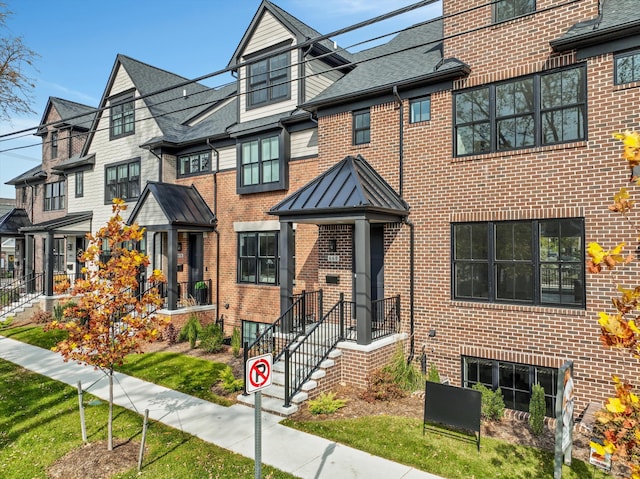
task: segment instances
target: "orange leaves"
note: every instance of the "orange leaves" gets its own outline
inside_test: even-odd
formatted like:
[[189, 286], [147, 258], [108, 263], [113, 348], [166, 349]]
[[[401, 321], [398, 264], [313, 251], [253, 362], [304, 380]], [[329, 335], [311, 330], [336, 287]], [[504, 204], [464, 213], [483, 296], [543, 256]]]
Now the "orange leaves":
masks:
[[589, 272], [598, 273], [601, 271], [603, 264], [610, 270], [614, 268], [617, 263], [624, 262], [629, 262], [633, 257], [624, 258], [621, 254], [622, 250], [626, 243], [620, 243], [613, 249], [609, 251], [605, 251], [597, 242], [591, 242], [587, 248], [587, 253], [590, 259], [587, 263], [587, 265]]
[[625, 214], [630, 211], [633, 207], [635, 202], [630, 199], [630, 194], [626, 188], [621, 188], [619, 192], [614, 195], [614, 204], [609, 206], [608, 209], [611, 211]]
[[[614, 133], [613, 137], [623, 142], [623, 153], [622, 157], [627, 161], [630, 169], [633, 170], [633, 167], [640, 165], [640, 134], [637, 132], [628, 131]], [[634, 179], [632, 172], [632, 180]]]

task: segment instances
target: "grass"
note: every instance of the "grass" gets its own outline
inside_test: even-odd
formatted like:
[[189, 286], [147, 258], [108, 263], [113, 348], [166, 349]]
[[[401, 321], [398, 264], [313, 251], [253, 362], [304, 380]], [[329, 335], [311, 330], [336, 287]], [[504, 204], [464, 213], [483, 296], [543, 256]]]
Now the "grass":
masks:
[[[48, 467], [60, 457], [81, 445], [81, 439], [77, 398], [77, 391], [73, 388], [23, 369], [9, 362], [0, 360], [0, 465], [3, 479], [45, 478]], [[138, 476], [137, 467], [113, 477], [121, 479], [170, 477], [174, 479], [205, 479], [213, 477], [223, 479], [236, 479], [240, 477], [254, 477], [253, 461], [174, 429], [152, 421], [147, 432], [147, 452], [145, 453], [142, 474]], [[135, 413], [115, 407], [114, 436], [122, 440], [141, 441], [142, 418]], [[86, 406], [85, 412], [88, 437], [90, 443], [106, 439], [107, 403], [103, 401], [98, 406]], [[263, 465], [264, 476], [276, 479], [288, 479], [296, 477]], [[85, 405], [91, 401], [92, 397], [85, 397]]]
[[[287, 419], [283, 424], [319, 436], [450, 479], [530, 479], [553, 478], [554, 454], [539, 449], [511, 444], [491, 438], [481, 438], [481, 450], [477, 451], [475, 440], [470, 436], [465, 436], [430, 426], [424, 436], [422, 421], [410, 418], [385, 416], [374, 416], [361, 418], [298, 422]], [[599, 479], [610, 477], [582, 461], [573, 459], [571, 467], [563, 466], [563, 479]]]

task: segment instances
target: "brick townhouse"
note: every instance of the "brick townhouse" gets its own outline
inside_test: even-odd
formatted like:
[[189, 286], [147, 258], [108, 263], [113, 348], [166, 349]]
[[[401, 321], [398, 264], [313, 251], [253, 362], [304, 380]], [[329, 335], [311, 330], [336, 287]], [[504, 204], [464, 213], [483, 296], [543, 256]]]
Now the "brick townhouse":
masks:
[[[226, 333], [240, 326], [245, 340], [252, 341], [280, 316], [279, 336], [291, 334], [301, 315], [287, 316], [303, 295], [322, 290], [322, 306], [302, 313], [305, 322], [331, 316], [339, 304], [348, 322], [334, 345], [344, 353], [323, 387], [339, 380], [364, 385], [367, 373], [384, 363], [402, 338], [408, 358], [431, 363], [454, 385], [469, 387], [478, 382], [502, 389], [508, 408], [527, 410], [533, 383], [544, 385], [549, 416], [555, 400], [558, 367], [573, 360], [577, 411], [611, 393], [611, 374], [634, 378], [640, 372], [626, 353], [607, 350], [600, 345], [597, 312], [608, 308], [614, 291], [610, 277], [588, 275], [585, 270], [585, 245], [594, 240], [609, 246], [635, 231], [607, 210], [613, 194], [629, 179], [611, 132], [639, 128], [637, 111], [640, 74], [640, 15], [632, 0], [502, 0], [497, 2], [442, 0], [442, 15], [405, 29], [383, 44], [354, 54], [341, 49], [312, 28], [267, 0], [260, 3], [228, 65], [238, 79], [234, 85], [212, 90], [124, 56], [118, 56], [89, 137], [77, 160], [66, 166], [68, 189], [76, 187], [74, 172], [82, 171], [94, 201], [93, 230], [106, 218], [110, 197], [126, 190], [132, 220], [148, 228], [144, 249], [169, 278], [165, 314], [177, 321], [184, 313], [183, 294], [195, 294], [195, 282], [205, 281], [209, 294], [198, 308], [224, 321]], [[67, 216], [85, 212], [88, 198], [70, 204]]]

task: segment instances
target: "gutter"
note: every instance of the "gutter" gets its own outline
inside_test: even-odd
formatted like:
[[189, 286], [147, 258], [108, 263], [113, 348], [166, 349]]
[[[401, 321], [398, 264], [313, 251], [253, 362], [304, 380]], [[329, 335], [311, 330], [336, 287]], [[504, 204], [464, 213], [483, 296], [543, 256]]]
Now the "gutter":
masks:
[[[215, 322], [218, 323], [220, 318], [219, 308], [220, 304], [219, 296], [220, 292], [220, 233], [216, 224], [213, 231], [216, 235], [216, 265], [215, 280], [216, 302], [216, 313]], [[210, 138], [206, 138], [206, 143], [215, 155], [216, 159], [215, 170], [213, 171], [214, 193], [214, 200], [213, 211], [216, 222], [218, 218], [217, 204], [218, 192], [217, 177], [219, 170], [219, 152], [210, 142]]]

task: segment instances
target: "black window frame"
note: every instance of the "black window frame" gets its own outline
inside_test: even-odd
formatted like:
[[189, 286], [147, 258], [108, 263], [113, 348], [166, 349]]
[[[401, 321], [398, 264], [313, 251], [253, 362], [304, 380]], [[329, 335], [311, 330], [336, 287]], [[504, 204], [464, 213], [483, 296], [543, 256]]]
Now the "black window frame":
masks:
[[57, 131], [52, 131], [51, 136], [51, 158], [53, 159], [57, 158], [58, 154], [58, 136], [59, 136]]
[[[135, 134], [135, 101], [133, 92], [129, 92], [115, 97], [110, 100], [109, 130], [110, 134], [110, 141]], [[116, 132], [116, 128], [121, 128], [121, 131]], [[122, 123], [116, 122], [121, 119]]]
[[79, 198], [84, 196], [84, 171], [77, 171], [75, 174], [75, 198]]
[[[623, 85], [640, 81], [640, 49], [637, 49], [625, 52], [614, 55], [614, 85]], [[620, 61], [631, 61], [631, 68], [633, 72], [631, 79], [623, 79], [620, 75]]]
[[44, 198], [43, 207], [44, 211], [55, 211], [64, 210], [65, 208], [66, 187], [65, 180], [60, 180], [60, 181], [45, 183], [44, 188]]
[[[141, 159], [138, 157], [136, 158], [106, 165], [105, 166], [104, 186], [105, 204], [111, 204], [114, 198], [119, 198], [127, 202], [137, 201], [141, 193]], [[136, 165], [138, 174], [131, 180], [131, 171]], [[120, 174], [126, 165], [127, 171], [126, 181]], [[110, 171], [115, 170], [114, 182], [110, 184]], [[133, 196], [128, 194], [131, 188], [134, 192]], [[122, 195], [125, 186], [127, 191], [126, 195]]]
[[[587, 82], [586, 67], [583, 63], [567, 67], [546, 71], [458, 91], [454, 93], [453, 109], [453, 148], [455, 157], [461, 157], [547, 146], [587, 140], [588, 127], [587, 96]], [[497, 91], [507, 90], [510, 85], [524, 84], [531, 81], [531, 96], [529, 109], [523, 109], [524, 88], [514, 89], [512, 111], [498, 112], [498, 104], [507, 104], [498, 99]], [[575, 91], [561, 92], [555, 96], [545, 95], [545, 91], [554, 81], [560, 85], [560, 89], [571, 82], [573, 73], [577, 75]], [[514, 144], [508, 144], [499, 131], [502, 125], [513, 121]], [[518, 135], [522, 138], [523, 133], [518, 129], [532, 121], [532, 132], [527, 132], [529, 141], [518, 144]], [[576, 118], [575, 125], [569, 125], [576, 129], [576, 135], [570, 135], [572, 130], [568, 126], [565, 133], [564, 122], [558, 120], [564, 119], [565, 115], [569, 118], [573, 113]], [[471, 139], [471, 149], [463, 148], [465, 140]], [[548, 133], [553, 133], [557, 130], [561, 130], [559, 139]], [[544, 128], [557, 123], [563, 128]], [[554, 104], [552, 100], [560, 97], [560, 104]], [[528, 121], [522, 121], [529, 116]], [[460, 134], [465, 129], [465, 135]]]
[[[274, 286], [279, 286], [279, 266], [280, 262], [279, 247], [279, 231], [243, 231], [237, 233], [237, 283], [242, 284], [248, 284]], [[261, 238], [272, 238], [273, 254], [268, 254], [262, 248]], [[271, 266], [274, 275], [267, 274], [261, 275], [262, 268], [260, 267], [269, 264], [262, 262], [271, 260], [274, 262]], [[251, 238], [254, 242], [253, 247], [253, 251], [247, 251], [248, 246], [243, 247], [243, 238]], [[265, 281], [260, 278], [273, 277], [273, 281]]]
[[[431, 120], [431, 97], [429, 94], [428, 96], [412, 99], [410, 100], [409, 105], [409, 120], [410, 124], [425, 122]], [[415, 107], [419, 104], [419, 115], [415, 115]], [[426, 103], [427, 107], [426, 112], [424, 107]]]
[[201, 151], [188, 154], [180, 155], [178, 156], [177, 165], [177, 177], [181, 178], [206, 174], [211, 172], [211, 151]]
[[[283, 132], [272, 132], [244, 139], [237, 144], [237, 194], [248, 194], [286, 189], [287, 183], [287, 157], [286, 144]], [[267, 141], [269, 146], [277, 145], [278, 151], [278, 158], [270, 157], [266, 160], [264, 156]], [[256, 176], [257, 181], [253, 182], [244, 181], [249, 173]], [[256, 149], [249, 157], [245, 156], [248, 150], [254, 144]], [[275, 171], [278, 179], [273, 180]], [[254, 153], [257, 158], [252, 158]]]
[[[246, 70], [247, 74], [246, 79], [246, 99], [247, 109], [252, 109], [289, 100], [291, 99], [291, 51], [277, 53], [247, 65]], [[283, 64], [277, 63], [284, 60]]]
[[65, 238], [53, 238], [53, 249], [52, 253], [53, 257], [53, 265], [54, 273], [66, 273], [66, 257], [65, 242]]
[[[536, 12], [536, 0], [497, 0], [493, 6], [493, 23], [502, 23], [526, 15]], [[521, 4], [519, 9], [517, 4]]]
[[[459, 301], [467, 301], [497, 304], [512, 304], [574, 309], [586, 309], [585, 268], [585, 218], [554, 218], [548, 219], [451, 223], [451, 299]], [[516, 251], [515, 245], [524, 241], [530, 241], [529, 257], [526, 252]], [[510, 257], [508, 251], [510, 245], [505, 239], [510, 236], [508, 226], [513, 226], [511, 239], [514, 246]], [[561, 234], [563, 229], [579, 231], [579, 235]], [[552, 236], [555, 227], [558, 231], [557, 236]], [[498, 238], [498, 226], [503, 230]], [[571, 245], [577, 239], [579, 244]]]
[[[528, 412], [529, 402], [534, 384], [541, 384], [545, 390], [546, 417], [555, 417], [555, 404], [557, 393], [557, 382], [558, 368], [549, 367], [482, 358], [473, 356], [461, 356], [461, 383], [463, 388], [470, 388], [478, 382], [495, 391], [500, 387], [507, 408]], [[514, 373], [512, 385], [505, 384], [505, 379], [501, 374], [501, 365], [505, 371], [509, 367], [522, 369], [527, 367], [527, 390], [523, 387], [518, 387]], [[527, 394], [528, 398], [520, 400], [521, 408], [516, 407], [518, 401], [515, 396]], [[476, 365], [476, 371], [472, 375], [469, 366], [472, 364]], [[547, 376], [550, 378], [545, 380], [543, 376]], [[483, 369], [479, 368], [482, 362]]]
[[[370, 109], [366, 109], [353, 111], [352, 116], [352, 141], [353, 145], [360, 145], [369, 144], [371, 140], [371, 118]], [[366, 119], [366, 121], [360, 121]]]

